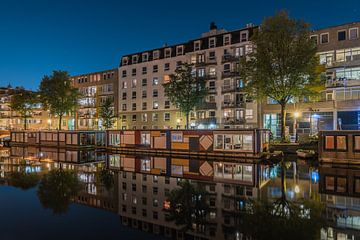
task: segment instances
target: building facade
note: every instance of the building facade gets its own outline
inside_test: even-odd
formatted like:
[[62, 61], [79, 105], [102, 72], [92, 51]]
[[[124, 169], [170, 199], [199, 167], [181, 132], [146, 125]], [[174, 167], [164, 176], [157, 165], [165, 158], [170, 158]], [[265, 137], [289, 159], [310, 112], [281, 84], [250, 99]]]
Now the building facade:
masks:
[[250, 23], [244, 28], [229, 32], [218, 28], [212, 23], [209, 32], [203, 33], [201, 37], [187, 42], [123, 56], [119, 68], [119, 110], [121, 121], [120, 125], [122, 129], [142, 129], [185, 128], [185, 117], [165, 96], [162, 84], [170, 80], [170, 76], [181, 63], [193, 63], [193, 75], [206, 82], [208, 94], [202, 104], [190, 114], [190, 127], [199, 129], [210, 128], [237, 128], [254, 127], [258, 125], [258, 111], [257, 104], [246, 97], [242, 90], [243, 82], [240, 78], [238, 70], [239, 60], [253, 49], [249, 39], [256, 28]]
[[[10, 106], [11, 98], [15, 95], [28, 90], [18, 87], [14, 88], [10, 86], [6, 87], [1, 87], [0, 90], [0, 130], [9, 130], [13, 129], [18, 130], [24, 128], [24, 119], [16, 112], [12, 110]], [[42, 109], [41, 104], [35, 104], [31, 116], [27, 120], [27, 129], [49, 129], [51, 124], [51, 120], [50, 116], [48, 112]]]
[[[325, 88], [321, 93], [319, 97], [315, 99], [308, 98], [300, 99], [296, 99], [291, 103], [287, 105], [287, 113], [286, 121], [290, 135], [304, 135], [315, 134], [320, 130], [328, 130], [337, 129], [352, 130], [360, 128], [360, 43], [359, 33], [360, 22], [346, 24], [313, 31], [309, 37], [317, 43], [320, 64], [324, 64], [326, 71], [323, 73], [326, 78]], [[275, 135], [279, 135], [280, 127], [280, 106], [269, 99], [262, 104], [262, 127], [271, 129]]]
[[[75, 88], [79, 89], [81, 96], [79, 100], [79, 105], [75, 119], [77, 125], [77, 129], [81, 130], [90, 129], [102, 129], [102, 121], [99, 115], [100, 108], [107, 98], [113, 99], [113, 105], [114, 113], [117, 117], [118, 103], [118, 69], [111, 69], [104, 71], [84, 74], [70, 77]], [[116, 128], [117, 121], [115, 121], [115, 126]]]

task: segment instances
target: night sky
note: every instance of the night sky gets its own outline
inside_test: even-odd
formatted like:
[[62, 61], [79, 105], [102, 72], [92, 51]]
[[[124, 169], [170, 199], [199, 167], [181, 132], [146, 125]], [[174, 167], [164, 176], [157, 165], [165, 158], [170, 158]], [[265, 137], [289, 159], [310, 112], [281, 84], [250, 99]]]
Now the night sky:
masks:
[[72, 75], [104, 70], [117, 67], [121, 56], [130, 53], [160, 47], [165, 43], [170, 44], [178, 43], [199, 37], [201, 33], [207, 31], [210, 22], [215, 21], [218, 27], [230, 30], [241, 28], [247, 23], [260, 24], [264, 16], [273, 15], [277, 10], [286, 9], [290, 12], [291, 17], [302, 18], [311, 23], [314, 29], [356, 21], [360, 21], [360, 0], [344, 0], [340, 1], [328, 0], [291, 0], [213, 1], [209, 0], [205, 1], [184, 0], [180, 1], [152, 1], [146, 0], [142, 1], [80, 0], [0, 0], [0, 86], [5, 86], [10, 83], [14, 86], [21, 85], [34, 90], [38, 88], [39, 83], [43, 75], [50, 74], [52, 70], [67, 70]]

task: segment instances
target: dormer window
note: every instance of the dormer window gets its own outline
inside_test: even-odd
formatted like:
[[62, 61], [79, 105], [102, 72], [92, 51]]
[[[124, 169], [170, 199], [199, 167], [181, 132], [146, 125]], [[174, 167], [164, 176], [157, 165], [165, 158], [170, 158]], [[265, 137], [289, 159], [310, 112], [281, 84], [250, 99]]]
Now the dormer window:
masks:
[[357, 28], [350, 28], [349, 31], [349, 38], [350, 40], [357, 39], [359, 36], [359, 32], [358, 34], [359, 28], [355, 27]]
[[148, 53], [143, 53], [142, 56], [142, 60], [143, 62], [147, 62], [148, 60]]
[[167, 48], [169, 49], [165, 49], [165, 55], [164, 53], [165, 57], [166, 58], [170, 58], [171, 56], [171, 48]]
[[159, 59], [159, 51], [157, 50], [153, 52], [153, 58], [154, 60]]
[[125, 56], [122, 60], [122, 64], [124, 65], [128, 65], [128, 58], [126, 57]]
[[176, 49], [176, 55], [178, 56], [183, 55], [183, 46], [177, 46]]
[[199, 40], [200, 41], [195, 41], [194, 44], [194, 51], [197, 51], [201, 49], [201, 41]]
[[216, 38], [214, 37], [212, 38], [210, 38], [209, 41], [209, 48], [215, 48], [216, 44]]
[[230, 34], [226, 34], [228, 35], [224, 35], [223, 39], [224, 45], [229, 45], [231, 41], [231, 37]]
[[241, 42], [245, 42], [248, 41], [248, 33], [246, 30], [245, 32], [241, 32], [240, 35], [240, 40]]
[[135, 64], [138, 62], [138, 56], [137, 55], [133, 55], [132, 58], [132, 63]]

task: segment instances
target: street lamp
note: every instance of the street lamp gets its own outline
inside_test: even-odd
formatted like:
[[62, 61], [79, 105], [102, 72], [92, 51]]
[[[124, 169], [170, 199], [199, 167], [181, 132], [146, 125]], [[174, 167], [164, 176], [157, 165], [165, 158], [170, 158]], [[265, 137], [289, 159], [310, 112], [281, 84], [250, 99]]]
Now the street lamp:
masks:
[[48, 130], [52, 129], [51, 128], [51, 121], [52, 123], [51, 119], [49, 119], [47, 120], [48, 126]]
[[179, 118], [176, 120], [177, 124], [177, 129], [180, 129], [180, 124], [181, 120]]

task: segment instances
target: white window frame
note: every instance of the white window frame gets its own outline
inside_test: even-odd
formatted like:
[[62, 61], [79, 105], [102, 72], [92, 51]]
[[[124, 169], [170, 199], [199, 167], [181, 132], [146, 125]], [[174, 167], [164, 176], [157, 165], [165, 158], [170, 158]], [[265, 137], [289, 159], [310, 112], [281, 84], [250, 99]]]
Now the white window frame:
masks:
[[[352, 27], [354, 28], [349, 28], [349, 33], [348, 31], [349, 36], [348, 39], [350, 40], [354, 40], [359, 38], [359, 28], [357, 27]], [[352, 30], [356, 30], [357, 34], [357, 37], [355, 38], [351, 38], [351, 37], [350, 31]]]
[[[208, 41], [209, 47], [210, 48], [215, 48], [216, 46], [216, 38], [214, 37], [210, 38], [209, 39], [209, 43]], [[211, 43], [213, 40], [213, 46]]]
[[[183, 55], [184, 49], [183, 45], [180, 45], [176, 47], [176, 56], [178, 56]], [[179, 54], [179, 49], [181, 49], [181, 51]]]
[[[321, 33], [320, 36], [320, 44], [328, 44], [330, 41], [330, 37], [329, 32], [325, 32], [327, 33]], [[322, 41], [322, 36], [325, 36], [323, 35], [328, 35], [328, 41], [324, 43]]]
[[[164, 115], [164, 121], [170, 121], [171, 120], [171, 116], [170, 112], [165, 112]], [[168, 113], [169, 118], [167, 119], [166, 117]]]
[[[223, 45], [225, 46], [226, 45], [230, 45], [231, 43], [231, 34], [225, 34], [223, 37]], [[228, 36], [229, 40], [226, 44], [225, 40]]]
[[[132, 64], [134, 64], [138, 63], [138, 55], [132, 55]], [[136, 59], [136, 61], [133, 60]]]
[[[194, 41], [194, 51], [198, 51], [201, 50], [201, 40], [196, 40], [198, 41]], [[199, 45], [199, 47], [198, 48], [195, 46]]]
[[160, 58], [160, 54], [159, 50], [155, 50], [154, 52], [153, 50], [153, 60], [156, 60]]
[[[170, 58], [171, 56], [171, 48], [166, 48], [164, 51], [164, 58]], [[168, 52], [166, 51], [169, 51], [169, 55], [165, 54]]]
[[319, 44], [319, 35], [317, 34], [312, 34], [314, 35], [310, 35], [310, 39], [312, 39], [312, 37], [316, 37], [316, 44]]
[[[143, 62], [147, 62], [149, 58], [149, 54], [147, 53], [143, 53], [142, 56], [142, 60]], [[146, 56], [146, 60], [145, 57], [144, 56]]]

